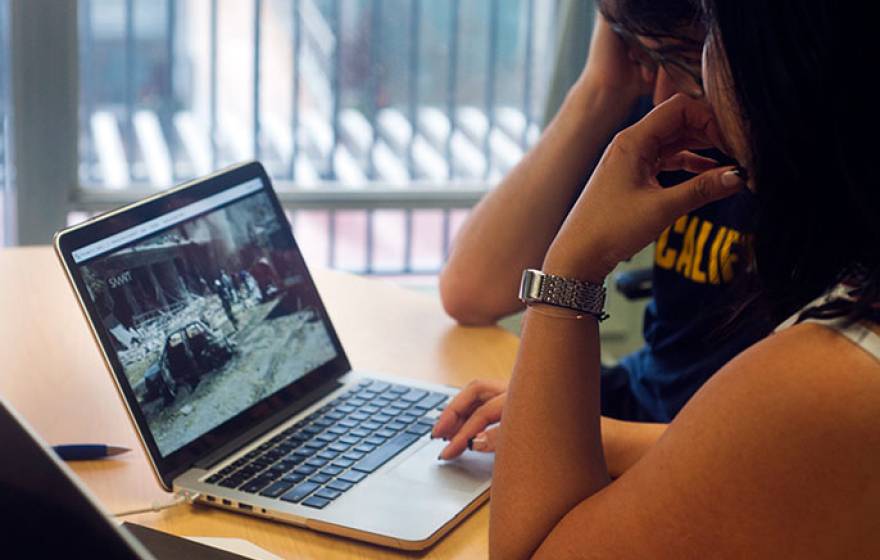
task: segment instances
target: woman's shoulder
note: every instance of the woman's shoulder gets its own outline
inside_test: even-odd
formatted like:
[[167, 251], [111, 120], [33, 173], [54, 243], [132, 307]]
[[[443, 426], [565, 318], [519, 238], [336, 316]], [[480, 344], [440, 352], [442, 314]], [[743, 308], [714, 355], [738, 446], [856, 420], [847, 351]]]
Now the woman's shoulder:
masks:
[[880, 362], [838, 333], [821, 325], [804, 323], [774, 334], [740, 354], [707, 382], [678, 415], [655, 445], [618, 479], [570, 514], [575, 544], [602, 557], [611, 556], [665, 558], [696, 557], [741, 557], [758, 558], [797, 557], [880, 557], [880, 545], [875, 523], [880, 511], [880, 433]]
[[[727, 365], [713, 380], [726, 392], [740, 386], [749, 392], [764, 391], [782, 397], [804, 413], [814, 415], [823, 413], [841, 416], [870, 414], [875, 422], [880, 421], [880, 360], [869, 344], [860, 344], [860, 340], [878, 336], [880, 328], [875, 324], [856, 323], [845, 329], [833, 325], [811, 322], [804, 322], [774, 333], [745, 351]], [[851, 335], [855, 332], [862, 334], [861, 338]], [[794, 411], [786, 407], [787, 414]]]

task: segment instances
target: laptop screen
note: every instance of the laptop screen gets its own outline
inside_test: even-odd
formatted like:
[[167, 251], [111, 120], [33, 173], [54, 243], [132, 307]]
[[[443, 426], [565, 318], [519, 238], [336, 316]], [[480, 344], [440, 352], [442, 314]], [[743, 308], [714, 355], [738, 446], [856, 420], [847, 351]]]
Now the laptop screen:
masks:
[[220, 190], [214, 190], [72, 250], [69, 255], [80, 277], [82, 294], [97, 329], [103, 331], [104, 346], [114, 357], [161, 457], [167, 457], [341, 356], [342, 352], [287, 223], [262, 177], [256, 176]]

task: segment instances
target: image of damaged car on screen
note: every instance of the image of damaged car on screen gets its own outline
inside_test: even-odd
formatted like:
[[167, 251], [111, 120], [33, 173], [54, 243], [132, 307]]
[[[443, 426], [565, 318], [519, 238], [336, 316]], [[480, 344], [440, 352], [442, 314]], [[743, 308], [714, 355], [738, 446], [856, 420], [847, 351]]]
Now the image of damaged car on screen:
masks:
[[290, 236], [279, 223], [265, 194], [257, 194], [188, 221], [89, 262], [83, 269], [87, 288], [101, 316], [118, 359], [162, 454], [170, 453], [337, 356], [335, 347], [318, 312], [318, 296], [304, 279], [305, 267], [290, 244]]

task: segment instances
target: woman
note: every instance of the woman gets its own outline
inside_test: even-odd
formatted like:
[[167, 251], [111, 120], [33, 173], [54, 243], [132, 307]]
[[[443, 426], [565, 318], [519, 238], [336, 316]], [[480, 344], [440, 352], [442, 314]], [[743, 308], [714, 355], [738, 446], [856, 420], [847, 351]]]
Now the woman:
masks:
[[[549, 250], [541, 269], [546, 273], [598, 284], [618, 262], [645, 246], [679, 216], [707, 202], [728, 196], [746, 185], [757, 194], [759, 210], [753, 250], [760, 290], [746, 302], [781, 320], [793, 316], [772, 335], [732, 360], [695, 395], [652, 447], [613, 483], [603, 454], [598, 409], [599, 342], [597, 317], [537, 303], [526, 312], [520, 351], [506, 401], [495, 466], [490, 527], [490, 552], [496, 558], [677, 558], [880, 557], [880, 429], [880, 238], [878, 180], [872, 168], [871, 145], [856, 140], [875, 129], [867, 123], [874, 110], [865, 93], [846, 85], [855, 76], [844, 67], [848, 60], [872, 60], [877, 48], [850, 26], [871, 20], [866, 7], [848, 3], [845, 23], [835, 16], [830, 0], [812, 2], [741, 0], [734, 2], [704, 1], [708, 35], [702, 59], [707, 104], [677, 95], [615, 138]], [[686, 151], [709, 145], [721, 147], [737, 158], [746, 173], [729, 168], [705, 169], [706, 164]], [[653, 179], [659, 169], [675, 166], [703, 172], [691, 181], [663, 190]], [[837, 56], [844, 39], [849, 57]]]

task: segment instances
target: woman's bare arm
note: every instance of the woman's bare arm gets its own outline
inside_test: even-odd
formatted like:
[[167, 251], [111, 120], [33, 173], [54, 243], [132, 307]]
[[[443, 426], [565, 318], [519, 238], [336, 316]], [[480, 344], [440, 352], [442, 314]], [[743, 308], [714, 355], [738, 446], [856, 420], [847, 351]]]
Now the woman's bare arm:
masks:
[[[495, 558], [783, 558], [876, 558], [880, 552], [880, 540], [876, 536], [876, 520], [880, 510], [880, 482], [875, 475], [880, 467], [880, 434], [875, 427], [880, 414], [880, 364], [843, 337], [823, 327], [808, 324], [774, 335], [745, 352], [712, 378], [683, 409], [654, 447], [621, 477], [593, 494], [577, 481], [585, 466], [575, 465], [570, 473], [542, 465], [538, 477], [497, 463], [495, 472], [504, 471], [503, 478], [517, 481], [515, 489], [493, 486], [491, 557]], [[557, 520], [546, 534], [528, 542], [520, 539], [535, 527], [534, 511]], [[544, 495], [569, 496], [575, 504], [549, 512]], [[506, 429], [502, 435], [501, 458], [507, 453], [509, 441], [519, 436]], [[497, 499], [512, 491], [523, 509], [514, 512], [508, 501]], [[580, 444], [567, 447], [577, 454]], [[573, 429], [567, 437], [579, 437]]]
[[546, 129], [539, 142], [500, 183], [475, 207], [457, 235], [447, 263], [440, 275], [440, 292], [445, 311], [462, 324], [476, 325], [489, 324], [520, 309], [515, 293], [523, 268], [538, 266], [586, 180], [590, 170], [613, 133], [628, 115], [638, 97], [650, 88], [638, 66], [628, 58], [623, 44], [598, 14], [588, 61], [578, 82], [570, 91], [560, 111]]

